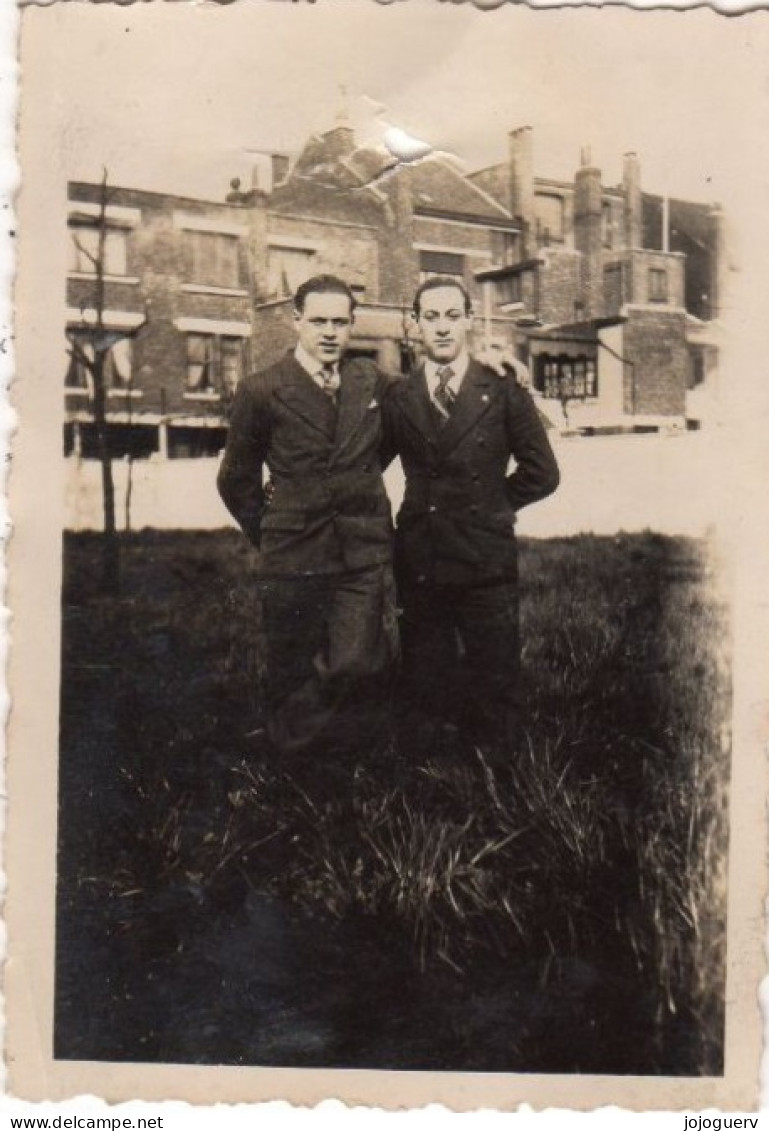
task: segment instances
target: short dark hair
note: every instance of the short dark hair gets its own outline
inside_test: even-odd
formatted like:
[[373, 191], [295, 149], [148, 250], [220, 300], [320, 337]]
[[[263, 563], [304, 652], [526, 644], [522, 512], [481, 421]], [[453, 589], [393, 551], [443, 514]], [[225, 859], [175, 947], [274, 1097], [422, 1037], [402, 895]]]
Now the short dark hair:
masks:
[[472, 302], [469, 294], [463, 282], [456, 277], [435, 275], [429, 278], [420, 284], [414, 296], [413, 303], [413, 312], [415, 317], [419, 318], [422, 295], [426, 292], [433, 289], [448, 287], [453, 287], [459, 290], [463, 297], [466, 317], [472, 313]]
[[308, 279], [299, 286], [294, 294], [293, 305], [298, 312], [302, 314], [307, 296], [313, 293], [322, 293], [343, 294], [348, 298], [350, 305], [350, 313], [353, 313], [357, 304], [353, 291], [347, 283], [339, 277], [329, 274], [319, 274]]

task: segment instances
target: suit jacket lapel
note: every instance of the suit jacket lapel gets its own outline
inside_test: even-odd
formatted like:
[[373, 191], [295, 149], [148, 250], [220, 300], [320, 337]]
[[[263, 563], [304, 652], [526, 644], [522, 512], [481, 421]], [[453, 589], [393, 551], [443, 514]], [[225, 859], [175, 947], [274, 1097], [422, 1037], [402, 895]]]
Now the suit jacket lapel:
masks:
[[437, 443], [439, 426], [436, 417], [436, 413], [431, 404], [427, 388], [424, 367], [423, 365], [406, 380], [406, 390], [401, 402], [401, 408], [406, 419], [417, 432], [422, 439], [434, 447]]
[[341, 382], [338, 397], [338, 410], [336, 423], [334, 459], [350, 444], [367, 413], [375, 392], [376, 376], [372, 371], [360, 371], [354, 364], [341, 364], [340, 371]]
[[478, 363], [471, 359], [449, 419], [438, 431], [438, 441], [441, 454], [447, 455], [476, 424], [489, 408], [495, 396], [494, 381], [493, 375]]
[[333, 415], [324, 411], [327, 407], [324, 400], [326, 395], [317, 386], [294, 357], [287, 358], [284, 380], [274, 394], [280, 400], [309, 426], [328, 439], [333, 438], [334, 420]]

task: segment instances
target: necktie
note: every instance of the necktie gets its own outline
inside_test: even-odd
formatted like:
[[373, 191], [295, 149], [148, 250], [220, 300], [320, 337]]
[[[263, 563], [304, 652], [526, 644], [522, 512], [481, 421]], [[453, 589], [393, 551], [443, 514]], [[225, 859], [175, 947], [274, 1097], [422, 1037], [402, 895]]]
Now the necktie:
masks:
[[339, 374], [333, 366], [324, 366], [319, 375], [322, 381], [322, 390], [330, 399], [335, 405], [340, 382]]
[[449, 382], [454, 377], [454, 372], [450, 366], [446, 366], [437, 369], [436, 373], [439, 383], [434, 395], [434, 399], [442, 415], [447, 419], [451, 413], [457, 396], [449, 386]]

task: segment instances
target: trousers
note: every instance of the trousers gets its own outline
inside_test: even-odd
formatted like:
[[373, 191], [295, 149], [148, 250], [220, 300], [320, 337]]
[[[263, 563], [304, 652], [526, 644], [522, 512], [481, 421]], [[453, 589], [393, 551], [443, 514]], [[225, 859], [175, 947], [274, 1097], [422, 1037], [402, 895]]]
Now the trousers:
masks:
[[517, 580], [510, 580], [479, 586], [412, 584], [400, 589], [402, 672], [400, 693], [400, 731], [414, 740], [430, 742], [430, 734], [447, 723], [458, 728], [466, 741], [502, 757], [517, 739], [521, 712], [519, 600]]
[[276, 577], [259, 581], [262, 645], [264, 659], [263, 698], [268, 736], [282, 754], [336, 752], [354, 753], [358, 747], [385, 744], [389, 733], [389, 714], [392, 683], [398, 652], [394, 581], [390, 564], [337, 574]]

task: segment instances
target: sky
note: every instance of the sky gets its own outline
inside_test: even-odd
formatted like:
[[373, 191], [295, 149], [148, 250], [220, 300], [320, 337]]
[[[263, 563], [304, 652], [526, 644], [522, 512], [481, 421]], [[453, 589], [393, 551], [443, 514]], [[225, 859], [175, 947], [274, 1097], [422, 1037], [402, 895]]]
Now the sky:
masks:
[[61, 146], [65, 172], [69, 178], [95, 178], [106, 165], [113, 183], [222, 200], [233, 175], [248, 180], [253, 151], [296, 151], [311, 132], [331, 128], [344, 105], [361, 141], [381, 142], [386, 128], [396, 126], [477, 168], [505, 159], [507, 131], [521, 125], [532, 125], [537, 174], [572, 178], [584, 145], [602, 170], [605, 185], [620, 182], [623, 152], [638, 151], [646, 190], [703, 201], [723, 201], [738, 195], [748, 147], [757, 132], [751, 109], [766, 103], [766, 34], [756, 19], [727, 18], [710, 11], [634, 11], [626, 8], [534, 10], [511, 5], [491, 12], [426, 0], [384, 6], [368, 0], [320, 0], [315, 4], [254, 0], [223, 7], [211, 4], [57, 4], [23, 10], [22, 95], [45, 89], [53, 144]]

